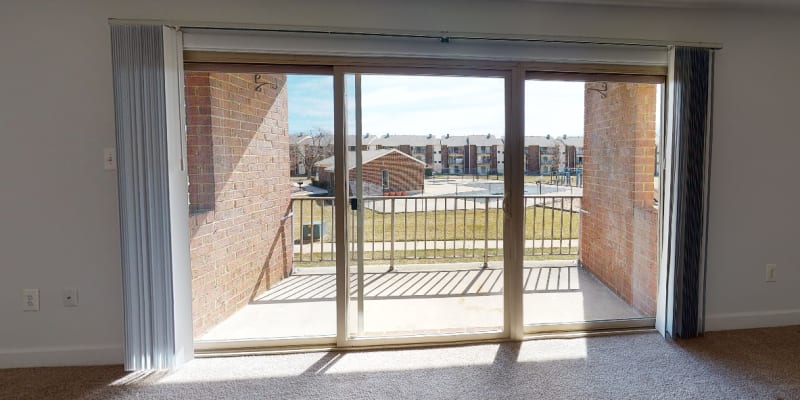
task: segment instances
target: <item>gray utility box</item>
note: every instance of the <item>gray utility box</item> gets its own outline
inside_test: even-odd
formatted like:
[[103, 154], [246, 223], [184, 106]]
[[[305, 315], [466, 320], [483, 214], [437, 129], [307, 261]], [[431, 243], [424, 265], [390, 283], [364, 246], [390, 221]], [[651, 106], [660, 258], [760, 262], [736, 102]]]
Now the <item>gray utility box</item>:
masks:
[[323, 236], [327, 234], [327, 222], [314, 221], [312, 222], [302, 224], [302, 240], [306, 242], [311, 241], [320, 240]]

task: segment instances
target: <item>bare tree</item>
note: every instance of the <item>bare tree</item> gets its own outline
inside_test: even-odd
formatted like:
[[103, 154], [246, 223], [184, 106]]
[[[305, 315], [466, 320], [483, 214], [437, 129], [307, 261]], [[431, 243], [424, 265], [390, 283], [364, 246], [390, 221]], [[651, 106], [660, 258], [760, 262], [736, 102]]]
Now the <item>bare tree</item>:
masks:
[[320, 161], [333, 155], [333, 137], [331, 133], [321, 128], [317, 128], [309, 132], [300, 135], [304, 137], [296, 143], [290, 146], [290, 158], [293, 165], [303, 164], [306, 176], [311, 179], [315, 172], [315, 164]]
[[558, 173], [560, 169], [561, 157], [561, 146], [556, 142], [552, 150], [550, 161], [550, 167], [551, 173]]

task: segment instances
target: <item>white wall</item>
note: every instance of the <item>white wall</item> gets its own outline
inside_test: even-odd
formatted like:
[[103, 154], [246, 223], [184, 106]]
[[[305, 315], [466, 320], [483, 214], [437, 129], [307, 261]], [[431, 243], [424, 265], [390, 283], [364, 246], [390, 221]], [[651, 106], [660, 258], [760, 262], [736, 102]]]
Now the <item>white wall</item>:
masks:
[[[319, 1], [216, 0], [60, 1], [4, 0], [0, 8], [0, 83], [0, 269], [0, 366], [121, 362], [123, 340], [116, 184], [114, 173], [102, 170], [102, 148], [114, 145], [114, 129], [108, 18], [170, 19], [225, 22], [487, 32], [496, 33], [566, 35], [723, 42], [725, 46], [717, 61], [714, 154], [708, 280], [709, 327], [713, 329], [800, 323], [800, 278], [794, 240], [800, 236], [800, 211], [794, 206], [798, 193], [793, 167], [800, 138], [795, 119], [799, 86], [800, 55], [796, 41], [800, 34], [797, 12], [769, 13], [539, 5], [522, 2], [480, 1], [425, 1], [359, 2], [355, 0]], [[21, 312], [21, 289], [40, 288], [43, 308], [38, 314]], [[80, 308], [60, 307], [61, 287], [74, 285], [80, 289]], [[764, 263], [778, 263], [778, 283], [762, 283]], [[771, 166], [762, 172], [744, 168], [753, 165]]]

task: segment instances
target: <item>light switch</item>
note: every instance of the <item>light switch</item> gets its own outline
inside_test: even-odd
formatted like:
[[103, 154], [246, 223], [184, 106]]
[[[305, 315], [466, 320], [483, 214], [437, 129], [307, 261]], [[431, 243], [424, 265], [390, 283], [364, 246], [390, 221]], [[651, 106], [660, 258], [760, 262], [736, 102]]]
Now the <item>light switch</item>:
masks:
[[116, 157], [116, 153], [114, 148], [106, 148], [103, 150], [104, 168], [106, 170], [117, 170]]

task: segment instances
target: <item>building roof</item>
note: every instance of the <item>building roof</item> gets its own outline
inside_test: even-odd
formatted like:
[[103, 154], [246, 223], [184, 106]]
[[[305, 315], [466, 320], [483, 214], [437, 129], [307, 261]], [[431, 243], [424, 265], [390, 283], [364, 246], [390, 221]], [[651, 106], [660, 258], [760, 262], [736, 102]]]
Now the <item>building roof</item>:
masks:
[[468, 143], [468, 136], [458, 136], [446, 134], [441, 137], [441, 144], [449, 147], [462, 146], [466, 146]]
[[559, 140], [568, 146], [574, 146], [580, 148], [584, 147], [584, 137], [582, 136], [568, 136], [565, 140], [562, 136]]
[[432, 135], [400, 135], [386, 134], [377, 137], [372, 144], [387, 147], [396, 147], [402, 145], [408, 145], [414, 147], [420, 147], [430, 145], [440, 145], [440, 139]]
[[504, 140], [495, 136], [491, 134], [486, 134], [484, 135], [471, 135], [467, 136], [469, 145], [483, 146], [504, 145]]
[[[362, 136], [362, 146], [368, 146], [373, 144], [378, 138], [376, 135], [367, 133]], [[356, 138], [355, 135], [347, 135], [347, 146], [355, 146], [356, 142]]]
[[[427, 164], [405, 153], [395, 149], [382, 149], [380, 150], [370, 150], [362, 151], [362, 165], [366, 164], [390, 153], [395, 152], [404, 156], [424, 166]], [[335, 157], [332, 156], [317, 162], [315, 166], [326, 169], [330, 171], [334, 171]], [[356, 156], [354, 151], [348, 151], [347, 158], [348, 170], [354, 168], [356, 165]]]
[[307, 146], [316, 144], [320, 146], [327, 146], [333, 144], [333, 135], [324, 133], [320, 135], [311, 135], [295, 134], [289, 135], [290, 143], [292, 145], [303, 145]]
[[525, 146], [555, 147], [556, 145], [555, 141], [552, 137], [548, 139], [546, 136], [525, 136]]

